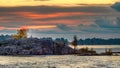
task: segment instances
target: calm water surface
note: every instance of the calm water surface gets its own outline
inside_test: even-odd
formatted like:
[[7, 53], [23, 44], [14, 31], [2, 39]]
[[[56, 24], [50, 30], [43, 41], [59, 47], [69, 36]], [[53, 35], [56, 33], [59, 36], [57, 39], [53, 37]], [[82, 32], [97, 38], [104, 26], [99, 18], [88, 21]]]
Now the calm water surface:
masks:
[[[120, 52], [120, 45], [80, 45], [76, 47], [78, 48], [77, 49], [89, 47], [87, 48], [91, 49], [92, 48], [97, 51], [97, 53], [105, 52], [106, 47], [108, 49], [110, 49], [114, 52]], [[70, 44], [70, 46], [71, 46], [71, 45]]]
[[120, 56], [81, 56], [65, 55], [59, 55], [61, 56], [56, 55], [54, 56], [32, 56], [26, 57], [28, 56], [24, 57], [26, 56], [22, 57], [12, 56], [0, 56], [0, 68], [50, 68], [48, 67], [55, 68], [53, 67], [60, 68], [119, 68], [120, 66]]
[[[120, 56], [81, 56], [65, 55], [54, 55], [48, 56], [50, 55], [44, 56], [46, 55], [42, 55], [40, 56], [0, 56], [0, 68], [51, 68], [49, 67], [54, 68], [54, 67], [59, 68], [120, 68]], [[83, 45], [85, 46], [81, 45], [83, 46], [79, 46], [76, 48], [84, 48], [82, 47], [94, 48], [98, 53], [103, 52], [104, 52], [105, 48], [111, 48], [113, 52], [114, 51], [118, 51], [117, 52], [119, 51], [120, 53], [120, 45], [93, 45], [95, 46], [91, 45]]]

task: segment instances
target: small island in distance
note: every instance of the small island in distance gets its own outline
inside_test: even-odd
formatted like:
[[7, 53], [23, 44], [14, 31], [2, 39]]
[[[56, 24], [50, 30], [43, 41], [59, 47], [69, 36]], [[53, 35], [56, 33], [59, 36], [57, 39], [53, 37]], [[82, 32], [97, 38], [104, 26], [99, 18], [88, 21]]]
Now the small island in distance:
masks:
[[81, 39], [77, 39], [77, 36], [74, 36], [73, 41], [71, 42], [68, 41], [68, 39], [60, 38], [52, 39], [51, 37], [45, 38], [35, 38], [31, 37], [29, 38], [27, 37], [27, 33], [28, 29], [21, 28], [23, 29], [19, 29], [17, 34], [13, 35], [1, 35], [0, 38], [0, 55], [79, 55], [83, 56], [88, 55], [113, 55], [113, 54], [114, 53], [114, 55], [118, 55], [117, 53], [120, 53], [120, 52], [111, 52], [113, 51], [110, 49], [105, 49], [105, 52], [103, 53], [98, 54], [93, 48], [90, 49], [86, 46], [85, 48], [77, 49], [77, 46], [82, 45], [80, 46], [85, 45], [102, 45], [100, 46], [105, 45], [120, 45], [120, 39], [106, 39], [108, 40], [97, 38], [87, 39], [83, 40]]

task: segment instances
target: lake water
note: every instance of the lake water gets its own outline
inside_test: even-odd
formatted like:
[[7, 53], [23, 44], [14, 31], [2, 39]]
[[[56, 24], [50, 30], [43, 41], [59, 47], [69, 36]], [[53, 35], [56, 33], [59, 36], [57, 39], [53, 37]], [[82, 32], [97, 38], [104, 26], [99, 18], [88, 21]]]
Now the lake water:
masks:
[[46, 56], [42, 55], [44, 56], [26, 56], [22, 57], [14, 56], [0, 56], [0, 68], [56, 68], [54, 67], [59, 68], [119, 68], [120, 66], [120, 56], [82, 56], [66, 55], [62, 55]]
[[[54, 67], [59, 68], [120, 68], [120, 56], [82, 56], [66, 55], [42, 55], [38, 56], [0, 56], [0, 68], [56, 68]], [[79, 46], [76, 48], [82, 48], [87, 46], [89, 48], [94, 48], [94, 49], [98, 51], [96, 52], [104, 52], [105, 47], [106, 48], [110, 48], [114, 51], [120, 52], [120, 45], [95, 45], [97, 46], [89, 45], [83, 45], [85, 46], [81, 45], [83, 46]]]
[[[114, 52], [120, 52], [120, 45], [79, 45], [78, 44], [77, 49], [84, 48], [88, 47], [89, 49], [94, 48], [92, 49], [96, 50], [97, 53], [100, 53], [105, 52], [106, 47], [108, 49], [110, 49]], [[72, 47], [71, 44], [70, 46]]]

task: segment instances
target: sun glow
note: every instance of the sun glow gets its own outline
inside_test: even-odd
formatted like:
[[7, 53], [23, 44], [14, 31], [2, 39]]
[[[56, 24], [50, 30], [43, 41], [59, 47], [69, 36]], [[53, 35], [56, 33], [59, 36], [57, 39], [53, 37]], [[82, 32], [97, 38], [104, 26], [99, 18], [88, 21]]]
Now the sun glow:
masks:
[[9, 30], [13, 30], [26, 29], [50, 29], [58, 27], [55, 25], [41, 25], [35, 26], [37, 25], [33, 25], [31, 26], [22, 26], [18, 28], [14, 28], [4, 27], [0, 27], [0, 30], [5, 30], [3, 29], [7, 30], [5, 29]]
[[56, 28], [56, 25], [44, 25], [36, 26], [32, 25], [34, 26], [22, 26], [21, 28], [34, 29], [45, 29]]
[[53, 5], [59, 5], [57, 6], [69, 5], [70, 6], [78, 4], [112, 4], [120, 0], [52, 0], [44, 1], [36, 0], [38, 1], [34, 0], [0, 0], [0, 6], [10, 6], [8, 7], [13, 6], [33, 6], [44, 5], [48, 5], [46, 6], [50, 5], [48, 6]]

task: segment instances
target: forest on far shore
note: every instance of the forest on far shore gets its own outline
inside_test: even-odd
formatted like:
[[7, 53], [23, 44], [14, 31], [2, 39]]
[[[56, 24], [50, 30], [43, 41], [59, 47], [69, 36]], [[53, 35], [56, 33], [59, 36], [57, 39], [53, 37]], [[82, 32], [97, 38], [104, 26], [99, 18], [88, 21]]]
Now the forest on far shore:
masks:
[[[86, 39], [78, 39], [78, 45], [120, 45], [120, 39], [119, 38], [114, 38], [114, 39], [111, 38], [111, 39], [101, 39], [101, 38], [86, 38]], [[12, 39], [12, 36], [11, 35], [0, 35], [0, 42], [10, 39]], [[68, 41], [68, 39], [65, 39], [65, 38], [57, 38], [55, 40], [61, 40], [61, 41], [64, 41], [68, 44], [70, 43], [70, 41]], [[48, 37], [49, 39], [53, 39], [51, 37]], [[44, 36], [43, 38], [45, 38]], [[46, 37], [47, 38], [47, 37]]]

